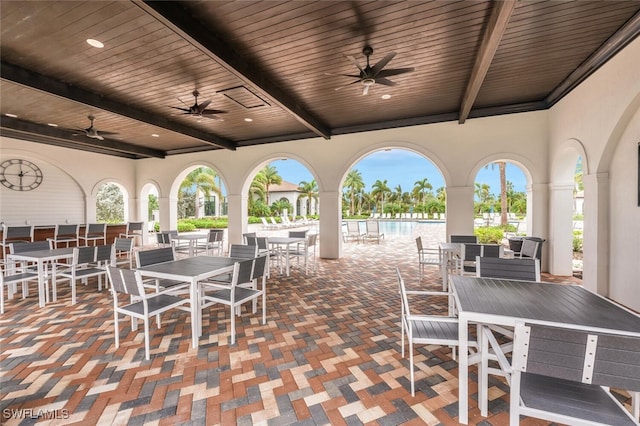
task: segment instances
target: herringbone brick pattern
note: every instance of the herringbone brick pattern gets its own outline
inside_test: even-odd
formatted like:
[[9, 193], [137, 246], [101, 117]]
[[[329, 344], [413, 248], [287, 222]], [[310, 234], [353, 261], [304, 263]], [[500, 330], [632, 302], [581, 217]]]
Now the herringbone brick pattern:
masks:
[[[130, 320], [121, 321], [121, 347], [115, 350], [111, 301], [108, 291], [98, 292], [96, 285], [79, 286], [77, 306], [70, 306], [70, 293], [64, 284], [60, 286], [58, 301], [39, 310], [34, 290], [29, 298], [8, 301], [6, 313], [0, 319], [0, 415], [4, 424], [145, 425], [247, 425], [404, 424], [457, 425], [457, 362], [452, 361], [450, 348], [417, 347], [417, 395], [411, 398], [408, 359], [400, 356], [399, 299], [394, 267], [399, 266], [410, 286], [441, 287], [437, 270], [429, 271], [426, 278], [419, 282], [415, 244], [411, 237], [388, 236], [380, 245], [347, 243], [341, 260], [319, 260], [316, 272], [308, 277], [294, 267], [290, 277], [281, 276], [274, 270], [268, 282], [268, 324], [262, 325], [258, 317], [245, 309], [237, 320], [237, 344], [229, 346], [229, 309], [213, 307], [203, 318], [203, 335], [198, 349], [191, 349], [190, 316], [180, 311], [164, 314], [160, 330], [152, 323], [151, 361], [144, 361], [143, 330], [132, 331]], [[508, 388], [500, 379], [492, 379], [490, 417], [483, 419], [473, 401], [469, 424], [500, 425], [508, 424]], [[433, 299], [418, 307], [423, 312], [446, 313], [446, 300]], [[474, 398], [476, 382], [469, 384]]]

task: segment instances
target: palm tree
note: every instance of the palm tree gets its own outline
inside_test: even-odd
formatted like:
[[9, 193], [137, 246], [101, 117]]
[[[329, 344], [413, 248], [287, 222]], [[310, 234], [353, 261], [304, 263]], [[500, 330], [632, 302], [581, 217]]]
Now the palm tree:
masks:
[[433, 189], [432, 185], [431, 185], [427, 178], [414, 182], [413, 194], [418, 197], [421, 204], [424, 204], [427, 192]]
[[199, 207], [200, 201], [198, 195], [197, 197], [198, 192], [202, 192], [207, 200], [214, 193], [221, 197], [221, 190], [216, 183], [217, 174], [214, 170], [208, 167], [199, 167], [188, 174], [180, 185], [180, 192], [190, 192], [191, 189], [194, 189], [196, 194], [195, 203], [195, 210], [194, 215], [197, 219], [199, 216]]
[[348, 189], [348, 191], [350, 202], [350, 208], [351, 214], [355, 214], [355, 200], [356, 194], [360, 192], [365, 186], [364, 182], [362, 178], [361, 172], [356, 169], [351, 169], [347, 175], [343, 186]]
[[387, 185], [387, 180], [382, 181], [377, 179], [372, 186], [371, 194], [376, 201], [381, 201], [381, 205], [380, 212], [383, 213], [384, 211], [384, 205], [385, 195], [391, 193], [390, 189]]
[[271, 204], [270, 203], [270, 196], [269, 191], [270, 185], [277, 184], [282, 184], [282, 179], [277, 170], [274, 166], [268, 165], [262, 170], [264, 179], [264, 183], [267, 197], [267, 205]]
[[301, 197], [302, 196], [307, 198], [307, 214], [311, 214], [311, 203], [312, 199], [318, 199], [318, 189], [317, 184], [315, 180], [311, 180], [310, 182], [302, 181], [299, 184], [298, 189], [301, 193]]

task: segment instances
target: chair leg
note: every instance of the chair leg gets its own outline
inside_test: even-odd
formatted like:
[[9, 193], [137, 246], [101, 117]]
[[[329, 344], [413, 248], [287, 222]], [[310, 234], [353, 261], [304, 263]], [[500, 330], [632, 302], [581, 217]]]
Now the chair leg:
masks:
[[114, 327], [115, 347], [119, 349], [119, 332], [118, 313], [114, 307]]
[[144, 323], [145, 343], [145, 356], [146, 360], [150, 360], [150, 341], [149, 322], [149, 318], [148, 316], [144, 318]]
[[236, 331], [235, 330], [235, 321], [234, 308], [232, 304], [230, 311], [231, 331], [231, 345], [234, 345], [236, 336], [235, 335]]
[[410, 335], [409, 337], [409, 342], [410, 362], [410, 371], [411, 391], [411, 396], [415, 396], [414, 372], [413, 347]]

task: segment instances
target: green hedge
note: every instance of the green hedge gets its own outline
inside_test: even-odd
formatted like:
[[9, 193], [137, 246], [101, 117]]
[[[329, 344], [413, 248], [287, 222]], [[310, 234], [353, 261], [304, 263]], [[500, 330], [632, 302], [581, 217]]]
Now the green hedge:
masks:
[[502, 227], [480, 227], [475, 229], [474, 233], [478, 238], [479, 243], [484, 244], [501, 244], [504, 237], [504, 232]]

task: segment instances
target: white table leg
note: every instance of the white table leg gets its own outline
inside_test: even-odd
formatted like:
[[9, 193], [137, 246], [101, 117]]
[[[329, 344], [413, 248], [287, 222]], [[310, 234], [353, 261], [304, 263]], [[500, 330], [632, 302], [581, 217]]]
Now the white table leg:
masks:
[[191, 283], [190, 290], [190, 294], [192, 307], [191, 317], [192, 327], [192, 347], [197, 349], [198, 345], [198, 340], [201, 334], [202, 327], [201, 320], [201, 308], [200, 303], [198, 283], [196, 279], [194, 278]]
[[476, 334], [479, 338], [478, 340], [480, 344], [481, 361], [478, 367], [478, 402], [480, 406], [481, 414], [483, 417], [487, 417], [488, 409], [488, 371], [489, 351], [488, 349], [489, 345], [488, 338], [483, 329], [484, 326], [478, 325]]
[[468, 366], [469, 362], [468, 355], [468, 323], [462, 314], [459, 318], [459, 337], [460, 341], [459, 350], [459, 401], [459, 423], [464, 424], [468, 424]]
[[44, 270], [44, 262], [40, 260], [37, 262], [38, 280], [39, 306], [41, 308], [45, 306], [46, 300], [46, 282], [45, 284], [46, 276]]

